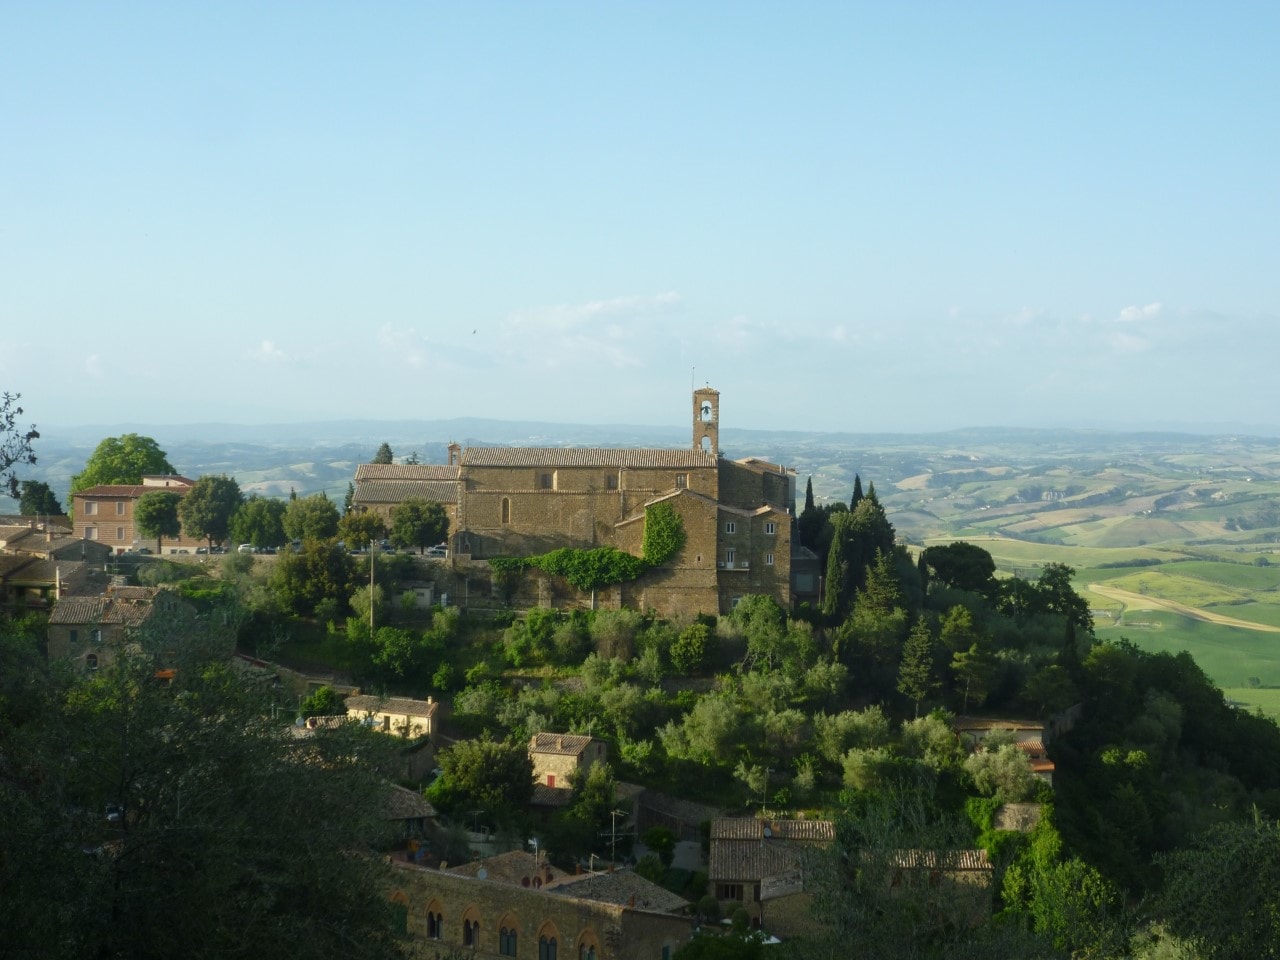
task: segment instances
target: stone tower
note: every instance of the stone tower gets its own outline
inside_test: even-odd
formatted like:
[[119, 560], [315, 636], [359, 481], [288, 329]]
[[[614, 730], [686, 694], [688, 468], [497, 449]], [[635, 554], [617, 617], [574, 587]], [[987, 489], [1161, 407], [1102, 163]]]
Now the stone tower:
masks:
[[707, 386], [693, 391], [693, 447], [719, 456], [718, 434], [719, 414], [719, 392]]

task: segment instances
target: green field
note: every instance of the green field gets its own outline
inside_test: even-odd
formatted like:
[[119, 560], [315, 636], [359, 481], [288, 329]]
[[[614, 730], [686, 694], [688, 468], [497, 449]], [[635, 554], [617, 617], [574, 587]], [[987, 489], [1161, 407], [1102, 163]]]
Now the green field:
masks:
[[1207, 623], [1165, 611], [1134, 611], [1127, 614], [1121, 626], [1098, 626], [1096, 633], [1100, 639], [1126, 638], [1141, 648], [1149, 651], [1176, 653], [1187, 650], [1209, 677], [1225, 689], [1247, 687], [1249, 678], [1257, 678], [1264, 686], [1280, 688], [1280, 634], [1260, 632], [1236, 627]]

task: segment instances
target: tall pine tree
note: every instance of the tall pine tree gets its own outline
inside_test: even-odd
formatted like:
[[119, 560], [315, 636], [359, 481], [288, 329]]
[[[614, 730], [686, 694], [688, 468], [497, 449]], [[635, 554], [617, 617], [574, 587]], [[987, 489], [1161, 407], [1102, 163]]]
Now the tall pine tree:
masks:
[[864, 496], [860, 476], [859, 474], [855, 474], [855, 481], [850, 506], [851, 511], [855, 510]]

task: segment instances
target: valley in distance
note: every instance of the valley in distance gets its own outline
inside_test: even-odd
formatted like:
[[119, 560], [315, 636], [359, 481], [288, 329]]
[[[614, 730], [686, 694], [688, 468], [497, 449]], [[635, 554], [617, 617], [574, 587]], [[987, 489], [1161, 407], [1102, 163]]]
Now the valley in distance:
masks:
[[[725, 429], [720, 438], [726, 457], [759, 456], [796, 469], [798, 501], [810, 476], [818, 504], [849, 498], [856, 475], [873, 484], [900, 538], [917, 547], [965, 539], [990, 552], [1000, 571], [1034, 577], [1045, 562], [1065, 563], [1075, 569], [1075, 587], [1090, 603], [1100, 640], [1125, 637], [1145, 650], [1188, 651], [1235, 704], [1280, 717], [1280, 479], [1280, 437], [1233, 432], [1213, 433], [983, 428], [920, 434], [822, 433]], [[389, 442], [399, 463], [415, 454], [422, 463], [444, 463], [447, 444], [684, 447], [688, 427], [559, 424], [461, 418], [441, 421], [352, 421], [256, 426], [213, 424], [185, 426], [114, 425], [42, 428], [37, 464], [23, 471], [23, 478], [47, 482], [65, 504], [71, 478], [102, 438], [133, 432], [153, 437], [184, 476], [227, 472], [245, 491], [280, 497], [323, 492], [340, 503], [358, 464], [368, 462], [381, 442]]]

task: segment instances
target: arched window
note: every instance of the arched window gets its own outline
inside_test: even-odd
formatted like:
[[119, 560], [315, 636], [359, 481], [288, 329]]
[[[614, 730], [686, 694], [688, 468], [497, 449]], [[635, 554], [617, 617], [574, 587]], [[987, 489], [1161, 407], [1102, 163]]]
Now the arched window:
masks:
[[85, 661], [86, 669], [90, 671], [97, 671], [99, 664], [97, 655], [93, 654], [86, 655]]
[[393, 923], [398, 934], [404, 936], [408, 934], [408, 923], [409, 903], [408, 898], [402, 890], [396, 890], [390, 898], [393, 915]]
[[475, 906], [471, 904], [463, 912], [462, 944], [475, 950], [478, 946], [480, 929], [479, 912]]
[[539, 947], [538, 960], [557, 960], [557, 940], [554, 936], [548, 937], [544, 936], [539, 939]]
[[600, 953], [599, 943], [593, 931], [587, 930], [579, 935], [578, 940], [577, 952], [578, 960], [598, 960]]
[[513, 957], [517, 956], [517, 930], [513, 927], [508, 927], [504, 926], [500, 928], [499, 939], [499, 953], [504, 956], [508, 956]]
[[435, 940], [443, 940], [443, 918], [442, 907], [439, 901], [434, 900], [429, 903], [427, 910], [427, 938]]

